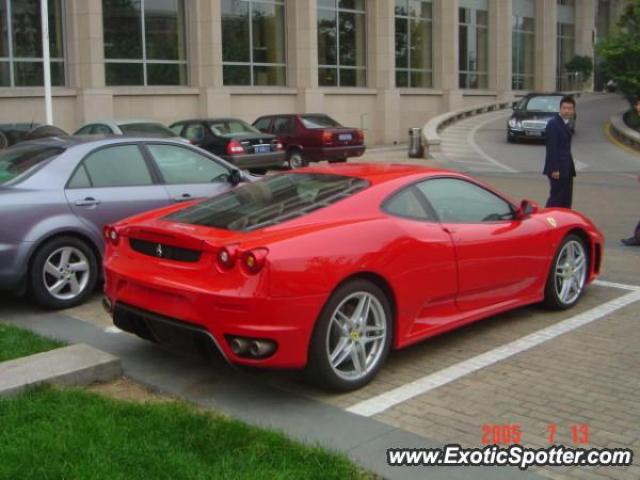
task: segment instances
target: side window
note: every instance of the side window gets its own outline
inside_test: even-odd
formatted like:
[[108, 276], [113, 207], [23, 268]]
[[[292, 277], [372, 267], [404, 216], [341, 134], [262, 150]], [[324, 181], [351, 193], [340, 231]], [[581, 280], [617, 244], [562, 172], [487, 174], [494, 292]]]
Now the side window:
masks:
[[267, 118], [262, 118], [255, 122], [254, 127], [259, 130], [263, 132], [267, 132], [268, 134], [268, 129], [271, 122], [271, 118], [269, 117], [265, 117]]
[[415, 193], [415, 187], [411, 186], [402, 190], [394, 195], [384, 203], [383, 210], [392, 215], [402, 217], [420, 220], [435, 220], [423, 207]]
[[229, 170], [224, 166], [211, 159], [191, 150], [187, 148], [171, 145], [150, 144], [148, 147], [167, 184], [189, 184], [208, 183], [214, 180], [226, 180], [225, 175], [229, 175]]
[[205, 134], [204, 127], [200, 124], [192, 124], [194, 125], [189, 125], [185, 128], [183, 136], [187, 139], [193, 142], [198, 142], [204, 140]]
[[81, 128], [77, 131], [76, 130], [75, 135], [86, 135], [90, 134], [92, 129], [93, 129], [94, 125], [88, 125]]
[[90, 179], [93, 187], [143, 186], [153, 184], [151, 176], [144, 159], [137, 145], [120, 145], [100, 149], [93, 152], [84, 159], [83, 164]]
[[289, 117], [278, 117], [274, 123], [273, 133], [277, 135], [278, 134], [289, 134], [294, 132], [294, 123], [293, 118]]
[[171, 131], [172, 131], [177, 135], [175, 136], [180, 136], [182, 132], [184, 125], [182, 124], [179, 124], [169, 127]]
[[510, 204], [493, 193], [471, 182], [459, 179], [449, 178], [442, 178], [424, 181], [416, 186], [425, 195], [442, 222], [465, 223], [479, 223], [513, 219], [513, 212]]
[[111, 134], [113, 133], [111, 129], [107, 126], [105, 125], [99, 124], [93, 126], [91, 132], [93, 134]]
[[67, 188], [73, 189], [74, 188], [91, 188], [91, 183], [84, 165], [85, 164], [81, 164], [76, 170], [68, 183]]

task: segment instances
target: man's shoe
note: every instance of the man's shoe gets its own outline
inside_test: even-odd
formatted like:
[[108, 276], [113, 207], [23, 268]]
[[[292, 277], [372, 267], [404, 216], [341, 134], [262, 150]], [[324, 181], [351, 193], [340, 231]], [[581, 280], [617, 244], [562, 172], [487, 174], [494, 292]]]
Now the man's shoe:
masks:
[[625, 245], [630, 246], [640, 246], [640, 240], [634, 237], [628, 237], [630, 238], [622, 239], [621, 238], [621, 242]]

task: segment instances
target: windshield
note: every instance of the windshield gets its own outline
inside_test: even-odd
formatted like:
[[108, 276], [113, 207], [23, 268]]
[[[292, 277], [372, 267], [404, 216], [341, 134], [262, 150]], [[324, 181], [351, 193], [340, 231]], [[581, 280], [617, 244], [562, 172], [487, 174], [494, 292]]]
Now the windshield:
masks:
[[248, 184], [201, 203], [169, 215], [166, 220], [190, 224], [240, 231], [250, 231], [281, 223], [287, 220], [293, 219], [330, 205], [342, 199], [347, 198], [366, 188], [369, 184], [364, 179], [328, 174], [299, 174], [290, 173], [270, 176], [254, 183]]
[[133, 124], [127, 124], [119, 126], [125, 135], [138, 136], [151, 136], [163, 138], [172, 138], [177, 136], [174, 132], [160, 124], [152, 123], [137, 123]]
[[261, 132], [248, 124], [240, 120], [222, 120], [209, 123], [209, 127], [212, 133], [217, 136], [232, 136], [240, 134], [261, 134]]
[[303, 115], [300, 117], [304, 126], [309, 129], [325, 128], [329, 128], [342, 127], [342, 125], [337, 122], [330, 117], [326, 115]]
[[559, 112], [560, 106], [561, 96], [536, 96], [530, 98], [526, 105], [525, 110], [529, 111], [550, 112]]
[[21, 175], [25, 174], [32, 169], [43, 162], [58, 155], [64, 151], [64, 148], [38, 145], [24, 145], [11, 147], [0, 154], [0, 185], [5, 184]]

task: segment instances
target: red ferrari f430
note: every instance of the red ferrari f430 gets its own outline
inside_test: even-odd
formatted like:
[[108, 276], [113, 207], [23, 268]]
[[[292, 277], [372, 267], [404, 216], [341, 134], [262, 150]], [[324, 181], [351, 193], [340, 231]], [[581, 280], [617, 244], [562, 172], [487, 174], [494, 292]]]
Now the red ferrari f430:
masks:
[[497, 191], [465, 175], [449, 171], [402, 165], [343, 164], [309, 168], [272, 175], [205, 201], [180, 204], [133, 217], [105, 228], [105, 304], [118, 328], [156, 342], [217, 348], [230, 363], [261, 367], [305, 369], [311, 379], [329, 389], [347, 390], [362, 387], [376, 375], [391, 348], [399, 349], [432, 336], [519, 306], [542, 302], [555, 309], [571, 308], [600, 271], [604, 237], [585, 216], [566, 209], [541, 209], [531, 201], [513, 202]]

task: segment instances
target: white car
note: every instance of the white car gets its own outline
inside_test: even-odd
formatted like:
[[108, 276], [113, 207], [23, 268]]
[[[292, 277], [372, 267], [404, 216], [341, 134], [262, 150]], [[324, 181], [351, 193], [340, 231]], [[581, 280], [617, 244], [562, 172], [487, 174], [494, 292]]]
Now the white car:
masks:
[[74, 133], [74, 135], [121, 135], [141, 137], [145, 137], [168, 138], [181, 141], [184, 143], [190, 143], [165, 126], [160, 123], [148, 120], [112, 120], [103, 120], [95, 121], [83, 126]]

